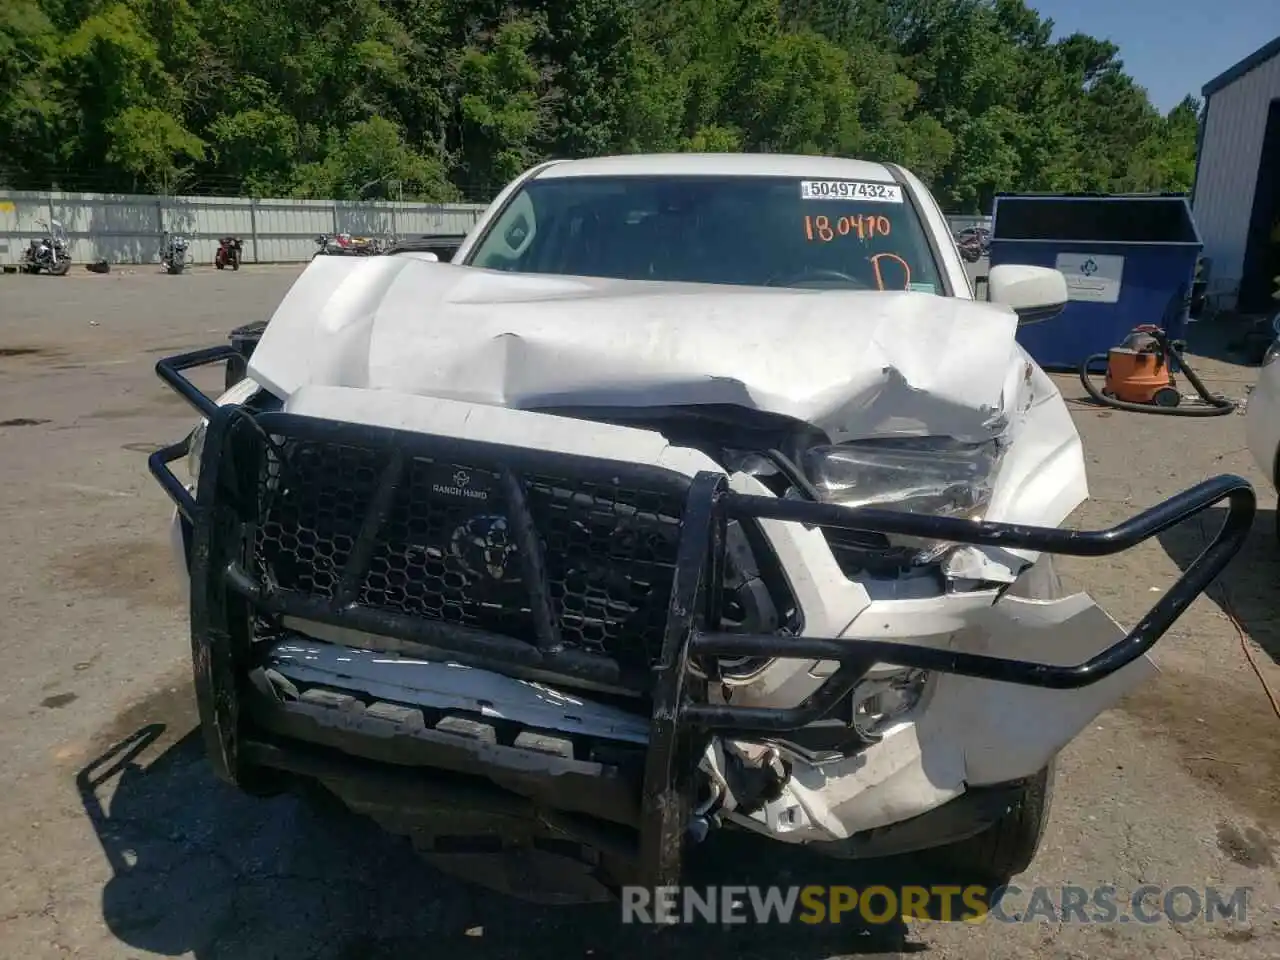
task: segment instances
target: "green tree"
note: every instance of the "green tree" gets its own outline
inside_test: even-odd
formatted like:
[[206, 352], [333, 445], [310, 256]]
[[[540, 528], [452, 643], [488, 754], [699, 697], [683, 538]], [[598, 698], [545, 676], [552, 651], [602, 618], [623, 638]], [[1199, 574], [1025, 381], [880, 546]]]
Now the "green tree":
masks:
[[0, 185], [24, 180], [25, 176], [47, 166], [56, 149], [58, 133], [62, 127], [66, 100], [60, 97], [51, 67], [60, 39], [39, 0], [5, 0], [0, 6]]
[[45, 188], [58, 178], [97, 189], [179, 189], [308, 195], [490, 198], [512, 176], [544, 157], [663, 150], [799, 151], [898, 161], [922, 176], [952, 213], [988, 211], [994, 193], [1010, 190], [1184, 190], [1192, 182], [1198, 105], [1190, 99], [1163, 117], [1128, 72], [1114, 43], [1079, 33], [1053, 41], [1053, 23], [1019, 0], [435, 0], [76, 0], [0, 0], [0, 178], [9, 183]]
[[174, 109], [180, 105], [157, 44], [144, 18], [127, 3], [108, 3], [80, 23], [61, 44], [56, 56], [55, 78], [66, 96], [59, 151], [70, 167], [83, 162], [87, 169], [99, 169], [104, 160], [122, 174], [114, 184], [164, 189], [182, 169], [182, 160], [201, 156], [202, 141], [187, 129]]
[[294, 164], [301, 150], [301, 134], [297, 121], [268, 99], [265, 90], [262, 105], [218, 114], [208, 126], [214, 159], [219, 168], [239, 180], [251, 196], [266, 196], [288, 192], [292, 181]]
[[1195, 156], [1200, 108], [1200, 102], [1189, 95], [1164, 117], [1157, 130], [1136, 148], [1122, 176], [1117, 181], [1117, 189], [1144, 192], [1150, 191], [1184, 193], [1190, 191], [1195, 172]]
[[141, 181], [151, 192], [170, 193], [185, 180], [191, 168], [182, 161], [202, 159], [204, 155], [204, 142], [183, 127], [178, 120], [163, 110], [144, 107], [128, 107], [106, 121], [106, 129], [111, 141], [106, 158]]
[[836, 45], [810, 30], [794, 32], [778, 30], [762, 36], [747, 38], [740, 46], [731, 72], [725, 106], [745, 131], [744, 147], [771, 152], [851, 154], [859, 133], [855, 94], [849, 79], [848, 55]]
[[501, 186], [540, 158], [538, 144], [549, 124], [551, 99], [543, 85], [544, 74], [530, 51], [542, 28], [535, 20], [525, 18], [507, 21], [496, 30], [486, 47], [470, 46], [462, 52], [457, 71], [460, 96], [461, 167], [469, 192], [478, 197], [491, 197]]
[[390, 121], [380, 116], [351, 125], [344, 134], [329, 145], [324, 160], [304, 165], [299, 171], [296, 194], [309, 197], [329, 197], [348, 200], [366, 199], [375, 193], [388, 197], [392, 183], [397, 196], [430, 202], [443, 202], [457, 198], [457, 192], [447, 180], [444, 165], [439, 159], [418, 153], [405, 143], [400, 130]]

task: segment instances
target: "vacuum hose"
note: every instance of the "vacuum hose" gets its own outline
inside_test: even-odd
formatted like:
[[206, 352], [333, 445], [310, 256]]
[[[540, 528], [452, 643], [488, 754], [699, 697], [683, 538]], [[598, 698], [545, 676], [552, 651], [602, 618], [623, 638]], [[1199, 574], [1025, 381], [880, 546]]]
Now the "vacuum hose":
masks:
[[1185, 407], [1168, 407], [1123, 401], [1104, 395], [1093, 383], [1088, 369], [1095, 363], [1109, 361], [1108, 354], [1096, 354], [1086, 358], [1080, 366], [1080, 379], [1089, 396], [1098, 404], [1122, 410], [1158, 415], [1203, 417], [1227, 415], [1235, 411], [1238, 405], [1236, 401], [1210, 393], [1191, 367], [1187, 365], [1181, 353], [1176, 351], [1163, 331], [1153, 331], [1152, 335], [1165, 355], [1166, 361], [1171, 363], [1175, 356], [1182, 371], [1205, 405]]

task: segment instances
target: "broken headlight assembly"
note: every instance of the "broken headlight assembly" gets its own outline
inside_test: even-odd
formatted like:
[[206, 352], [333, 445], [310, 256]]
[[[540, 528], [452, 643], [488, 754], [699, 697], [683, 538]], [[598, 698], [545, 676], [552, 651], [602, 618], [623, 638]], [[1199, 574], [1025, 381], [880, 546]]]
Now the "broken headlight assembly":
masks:
[[[872, 508], [938, 516], [982, 519], [991, 497], [994, 481], [1007, 444], [1001, 437], [981, 442], [965, 442], [945, 437], [894, 437], [809, 447], [803, 455], [802, 468], [818, 498], [854, 508]], [[829, 531], [828, 539], [847, 573], [850, 565], [871, 571], [886, 564], [895, 568], [928, 566], [941, 560], [954, 544], [893, 535]]]
[[[227, 391], [218, 401], [219, 405], [243, 406], [261, 409], [278, 407], [278, 401], [261, 391], [255, 382], [245, 377]], [[188, 450], [186, 460], [192, 486], [198, 483], [201, 462], [209, 420], [201, 419], [187, 439]]]
[[[1000, 437], [981, 442], [965, 442], [946, 437], [906, 437], [863, 440], [833, 445], [825, 444], [809, 447], [802, 456], [802, 468], [810, 487], [809, 494], [821, 500], [846, 506], [979, 520], [984, 517], [1008, 441]], [[887, 577], [901, 583], [904, 571], [928, 572], [955, 547], [954, 543], [869, 532], [827, 530], [823, 532], [845, 576]], [[880, 665], [852, 690], [848, 723], [864, 742], [874, 742], [920, 708], [930, 686], [931, 672]]]
[[193, 486], [198, 482], [201, 459], [208, 424], [207, 420], [202, 419], [189, 436], [188, 443], [187, 466]]

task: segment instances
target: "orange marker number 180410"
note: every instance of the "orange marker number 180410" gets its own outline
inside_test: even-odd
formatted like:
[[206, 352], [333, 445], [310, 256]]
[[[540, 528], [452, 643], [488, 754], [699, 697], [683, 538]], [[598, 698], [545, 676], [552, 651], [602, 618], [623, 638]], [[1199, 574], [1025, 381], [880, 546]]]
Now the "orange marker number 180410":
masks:
[[846, 237], [852, 235], [864, 240], [879, 236], [889, 236], [892, 231], [892, 224], [888, 217], [881, 215], [860, 215], [842, 216], [834, 220], [826, 215], [804, 215], [804, 227], [807, 240], [812, 241], [831, 242], [837, 237]]

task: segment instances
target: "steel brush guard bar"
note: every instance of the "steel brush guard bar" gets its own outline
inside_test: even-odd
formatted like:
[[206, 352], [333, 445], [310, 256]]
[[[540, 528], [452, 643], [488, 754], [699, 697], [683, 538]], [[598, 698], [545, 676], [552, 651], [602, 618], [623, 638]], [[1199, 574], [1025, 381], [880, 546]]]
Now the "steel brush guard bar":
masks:
[[[149, 459], [150, 470], [194, 528], [193, 631], [199, 689], [200, 645], [227, 643], [226, 631], [201, 629], [198, 597], [236, 595], [264, 614], [291, 615], [420, 643], [440, 651], [470, 655], [472, 663], [492, 669], [536, 668], [562, 677], [611, 683], [626, 682], [616, 665], [601, 655], [562, 647], [546, 614], [546, 588], [533, 521], [519, 492], [521, 472], [555, 475], [557, 469], [644, 489], [646, 483], [677, 484], [685, 495], [673, 584], [660, 654], [647, 679], [652, 709], [642, 791], [638, 863], [643, 883], [678, 883], [692, 802], [691, 787], [700, 752], [713, 731], [765, 738], [825, 719], [874, 665], [883, 664], [1042, 688], [1073, 689], [1097, 683], [1145, 655], [1245, 544], [1257, 508], [1254, 490], [1244, 478], [1227, 474], [1208, 479], [1106, 530], [1082, 531], [919, 515], [731, 492], [725, 475], [706, 471], [691, 478], [646, 466], [354, 425], [283, 413], [252, 413], [220, 407], [182, 374], [184, 370], [228, 360], [237, 353], [232, 347], [217, 347], [159, 361], [157, 374], [209, 420], [197, 500], [168, 467], [188, 452], [188, 440], [157, 450]], [[1124, 638], [1084, 663], [1062, 666], [879, 640], [712, 632], [705, 625], [720, 622], [721, 591], [707, 588], [722, 580], [727, 522], [773, 520], [823, 528], [887, 534], [1079, 557], [1102, 557], [1130, 549], [1226, 500], [1223, 524], [1202, 552]], [[209, 530], [212, 507], [202, 496], [217, 489], [220, 452], [239, 423], [260, 437], [319, 438], [399, 450], [392, 462], [401, 470], [406, 456], [431, 456], [447, 462], [487, 461], [497, 465], [520, 554], [537, 626], [536, 642], [503, 637], [459, 625], [434, 622], [277, 591], [257, 580], [236, 560], [201, 570], [219, 551]], [[707, 672], [690, 668], [723, 657], [836, 661], [840, 665], [813, 695], [789, 709], [706, 703]], [[203, 663], [229, 663], [215, 648]], [[357, 546], [349, 563], [356, 566], [368, 554]], [[219, 697], [236, 697], [222, 678]], [[375, 537], [377, 521], [363, 525]]]

